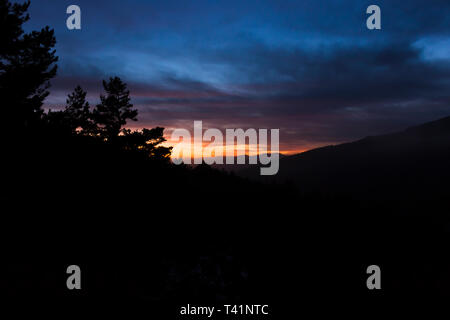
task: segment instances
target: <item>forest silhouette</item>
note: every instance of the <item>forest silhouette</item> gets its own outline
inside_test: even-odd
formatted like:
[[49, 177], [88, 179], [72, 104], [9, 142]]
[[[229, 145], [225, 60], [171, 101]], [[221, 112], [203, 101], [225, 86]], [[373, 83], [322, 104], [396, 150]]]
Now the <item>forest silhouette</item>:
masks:
[[[103, 92], [97, 105], [90, 106], [81, 83], [68, 95], [66, 105], [59, 111], [44, 111], [43, 104], [49, 93], [51, 80], [56, 76], [58, 59], [54, 32], [49, 26], [26, 34], [23, 29], [30, 3], [21, 4], [0, 0], [0, 96], [2, 108], [2, 138], [6, 143], [4, 148], [5, 170], [4, 215], [10, 218], [6, 257], [20, 255], [23, 262], [7, 264], [5, 290], [13, 296], [23, 296], [26, 291], [34, 297], [60, 296], [68, 305], [73, 294], [65, 289], [65, 274], [57, 273], [70, 261], [76, 261], [88, 275], [89, 282], [80, 296], [136, 299], [145, 302], [185, 303], [190, 301], [229, 302], [255, 301], [259, 303], [269, 301], [287, 313], [297, 305], [290, 289], [307, 294], [311, 308], [322, 304], [324, 299], [334, 305], [351, 298], [367, 304], [372, 303], [374, 294], [368, 293], [365, 286], [365, 267], [376, 262], [388, 271], [382, 282], [387, 294], [376, 299], [397, 297], [399, 293], [412, 295], [427, 290], [446, 295], [450, 286], [448, 259], [443, 257], [448, 239], [446, 183], [438, 182], [442, 192], [434, 197], [424, 189], [415, 190], [415, 197], [426, 192], [427, 198], [413, 211], [407, 195], [386, 197], [382, 192], [369, 199], [354, 190], [344, 193], [342, 188], [299, 188], [302, 178], [264, 183], [214, 169], [204, 164], [194, 168], [172, 164], [170, 158], [171, 148], [164, 146], [164, 127], [129, 130], [126, 125], [140, 116], [131, 102], [131, 94], [123, 80], [115, 76], [103, 80]], [[314, 169], [320, 177], [320, 186], [329, 186], [331, 176], [350, 181], [371, 169], [361, 165], [356, 172], [340, 171], [349, 158], [342, 156], [330, 175], [322, 167]], [[328, 149], [299, 157], [310, 166], [323, 162], [330, 154]], [[296, 158], [282, 160], [280, 171], [285, 177], [293, 176], [283, 172], [283, 161], [295, 167]], [[388, 161], [374, 173], [383, 172], [392, 163]], [[317, 175], [307, 175], [309, 184]], [[375, 186], [380, 189], [389, 180]], [[426, 149], [418, 155], [426, 157]], [[45, 280], [35, 274], [45, 274]]]
[[[106, 189], [118, 186], [123, 179], [138, 179], [142, 181], [151, 175], [152, 183], [146, 184], [146, 188], [161, 190], [173, 183], [183, 181], [188, 184], [179, 188], [189, 193], [192, 189], [189, 183], [202, 185], [201, 176], [215, 175], [215, 180], [223, 178], [223, 183], [217, 183], [218, 190], [212, 189], [214, 193], [245, 188], [239, 187], [242, 182], [235, 183], [236, 177], [210, 170], [203, 165], [195, 169], [184, 166], [175, 166], [170, 163], [171, 148], [160, 145], [165, 141], [164, 128], [158, 127], [150, 129], [134, 130], [127, 129], [125, 125], [131, 121], [137, 121], [138, 112], [133, 106], [127, 84], [118, 77], [114, 76], [102, 81], [104, 93], [100, 95], [100, 103], [92, 107], [86, 99], [87, 94], [79, 84], [68, 96], [65, 107], [59, 111], [43, 111], [43, 102], [49, 94], [50, 80], [56, 75], [58, 58], [54, 49], [56, 42], [53, 30], [48, 27], [29, 33], [24, 33], [22, 26], [29, 18], [27, 11], [30, 3], [20, 4], [2, 1], [2, 41], [0, 85], [3, 108], [8, 113], [5, 122], [10, 130], [5, 130], [9, 146], [10, 166], [20, 168], [26, 172], [16, 172], [24, 179], [38, 181], [52, 178], [60, 179], [62, 175], [72, 175], [73, 180], [67, 178], [65, 183], [74, 184], [78, 181], [90, 179], [100, 181], [107, 179], [101, 186]], [[234, 188], [227, 188], [226, 183], [232, 183]], [[112, 184], [106, 183], [109, 179], [117, 181]]]
[[[223, 171], [215, 170], [204, 164], [194, 167], [172, 164], [170, 160], [171, 148], [160, 145], [165, 141], [163, 127], [138, 130], [129, 130], [125, 126], [139, 117], [131, 102], [131, 95], [124, 80], [114, 76], [102, 81], [104, 91], [97, 106], [90, 105], [81, 84], [68, 94], [66, 105], [57, 110], [44, 111], [43, 104], [50, 91], [50, 81], [58, 74], [55, 32], [49, 27], [25, 34], [22, 26], [30, 18], [27, 12], [30, 2], [23, 4], [0, 0], [1, 33], [0, 66], [0, 93], [4, 114], [2, 132], [6, 145], [4, 150], [7, 173], [3, 181], [7, 188], [3, 197], [5, 206], [10, 208], [8, 214], [11, 235], [15, 240], [8, 246], [4, 256], [20, 256], [19, 262], [6, 265], [7, 281], [1, 285], [12, 296], [66, 296], [65, 283], [55, 271], [74, 259], [92, 276], [86, 290], [88, 295], [115, 297], [120, 296], [151, 297], [163, 301], [176, 301], [189, 297], [196, 300], [241, 299], [253, 292], [247, 285], [244, 236], [250, 223], [254, 229], [260, 222], [253, 223], [250, 217], [241, 216], [244, 212], [255, 213], [258, 197], [268, 198], [282, 192], [278, 186], [265, 186]], [[34, 272], [46, 274], [46, 282], [33, 277]], [[114, 259], [116, 267], [104, 271], [104, 265]], [[100, 279], [117, 279], [113, 284]], [[204, 271], [197, 273], [199, 263]], [[217, 264], [222, 270], [218, 275]]]

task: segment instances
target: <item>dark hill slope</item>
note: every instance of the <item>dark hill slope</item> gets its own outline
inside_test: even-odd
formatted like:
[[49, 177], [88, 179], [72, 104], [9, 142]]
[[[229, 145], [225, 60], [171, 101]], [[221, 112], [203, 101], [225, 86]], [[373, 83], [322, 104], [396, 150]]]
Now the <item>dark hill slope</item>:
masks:
[[[392, 198], [399, 197], [434, 197], [447, 195], [449, 190], [450, 164], [450, 116], [442, 119], [406, 129], [402, 132], [365, 138], [354, 142], [333, 146], [328, 146], [281, 159], [279, 173], [273, 177], [262, 177], [262, 179], [274, 180], [280, 182], [293, 182], [299, 190], [306, 192], [318, 191], [328, 193], [338, 194], [347, 193], [360, 196], [380, 196]], [[244, 175], [256, 177], [258, 173], [254, 168], [245, 172]]]

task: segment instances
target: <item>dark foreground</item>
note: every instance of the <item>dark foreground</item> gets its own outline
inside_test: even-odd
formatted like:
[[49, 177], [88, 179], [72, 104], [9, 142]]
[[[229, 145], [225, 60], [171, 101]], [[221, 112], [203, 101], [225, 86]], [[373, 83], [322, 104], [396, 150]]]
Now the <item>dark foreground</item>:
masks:
[[[383, 192], [355, 196], [348, 193], [305, 192], [290, 184], [261, 184], [216, 171], [204, 166], [192, 169], [151, 162], [120, 151], [74, 141], [56, 149], [57, 142], [47, 139], [32, 149], [16, 152], [8, 171], [13, 174], [7, 181], [8, 188], [4, 199], [3, 248], [1, 292], [7, 295], [6, 305], [17, 306], [16, 312], [41, 312], [58, 315], [102, 315], [139, 313], [140, 317], [176, 319], [204, 317], [179, 315], [180, 308], [187, 305], [216, 306], [227, 304], [269, 304], [270, 315], [251, 316], [256, 319], [297, 317], [311, 311], [318, 315], [352, 314], [364, 318], [390, 310], [410, 312], [430, 301], [437, 303], [448, 297], [450, 285], [448, 202], [442, 195], [411, 196], [399, 189], [395, 196], [383, 196]], [[82, 290], [68, 290], [66, 268], [73, 264], [80, 266], [82, 273]], [[381, 290], [368, 290], [366, 267], [375, 264], [381, 268]], [[215, 314], [213, 318], [232, 318], [237, 316]]]

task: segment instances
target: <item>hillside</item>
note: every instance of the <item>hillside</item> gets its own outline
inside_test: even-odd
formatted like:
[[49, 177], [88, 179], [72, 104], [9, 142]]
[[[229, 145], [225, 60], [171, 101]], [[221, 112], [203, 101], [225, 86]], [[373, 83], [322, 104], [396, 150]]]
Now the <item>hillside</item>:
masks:
[[450, 116], [442, 119], [406, 129], [400, 132], [378, 136], [367, 137], [354, 142], [314, 149], [303, 153], [281, 158], [279, 173], [274, 177], [259, 177], [258, 172], [254, 167], [242, 173], [243, 175], [268, 181], [289, 182], [295, 184], [298, 189], [305, 192], [318, 191], [329, 193], [345, 193], [372, 196], [385, 196], [392, 197], [417, 195], [428, 196], [446, 195], [449, 191], [447, 182], [450, 175], [449, 161], [450, 157]]

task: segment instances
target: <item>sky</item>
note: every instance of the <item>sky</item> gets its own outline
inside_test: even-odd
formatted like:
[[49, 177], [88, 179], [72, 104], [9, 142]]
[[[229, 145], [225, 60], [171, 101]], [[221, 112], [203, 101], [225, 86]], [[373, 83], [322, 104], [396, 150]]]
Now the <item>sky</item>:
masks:
[[[45, 108], [58, 109], [65, 105], [66, 97], [78, 83], [87, 91], [92, 106], [98, 103], [102, 80], [117, 75], [128, 83], [134, 105], [139, 111], [139, 121], [127, 124], [132, 128], [164, 126], [169, 134], [175, 128], [192, 128], [194, 120], [203, 120], [203, 128], [255, 128], [280, 129], [280, 151], [287, 154], [294, 153], [320, 146], [350, 141], [368, 136], [387, 133], [450, 115], [450, 1], [446, 0], [366, 0], [242, 1], [186, 0], [182, 1], [118, 0], [31, 0], [30, 19], [24, 28], [29, 31], [48, 26], [54, 28], [57, 41], [58, 75], [52, 82], [51, 93], [45, 103]], [[366, 7], [376, 3], [381, 9], [381, 30], [368, 30], [366, 26]], [[68, 30], [66, 26], [66, 8], [73, 3], [81, 8], [81, 30]]]

